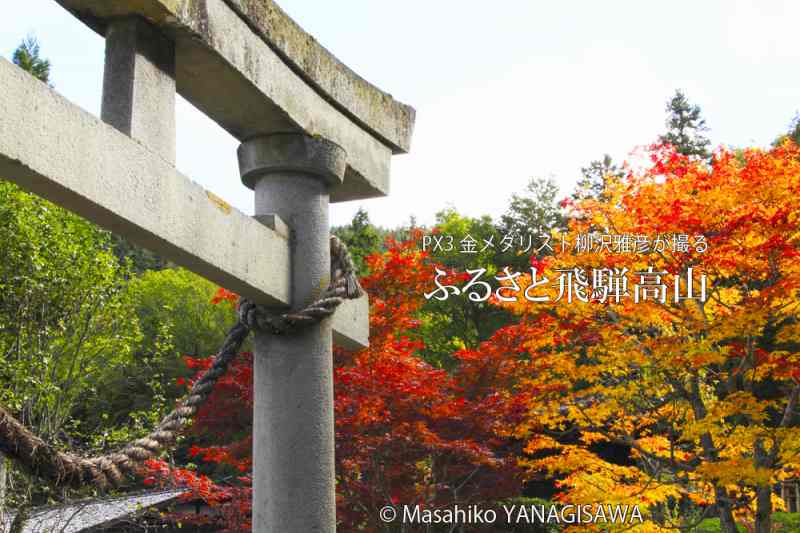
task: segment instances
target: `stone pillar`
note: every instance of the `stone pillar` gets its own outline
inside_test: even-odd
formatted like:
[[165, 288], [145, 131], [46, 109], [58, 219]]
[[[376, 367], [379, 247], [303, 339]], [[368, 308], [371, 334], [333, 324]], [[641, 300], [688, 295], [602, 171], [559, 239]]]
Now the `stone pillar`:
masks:
[[[255, 336], [254, 385], [255, 390], [253, 455], [254, 461], [253, 531], [259, 533], [334, 533], [336, 524], [335, 509], [334, 436], [331, 319], [326, 320], [292, 335], [273, 335], [259, 332]], [[292, 309], [299, 309], [314, 300], [330, 282], [329, 221], [329, 187], [342, 181], [346, 165], [346, 154], [340, 147], [326, 140], [301, 134], [276, 134], [252, 139], [242, 144], [238, 152], [243, 182], [255, 190], [255, 216], [278, 215], [290, 227], [292, 252]]]
[[106, 49], [101, 116], [102, 120], [145, 145], [174, 165], [176, 156], [175, 99], [175, 45], [146, 21], [135, 16], [111, 21], [106, 33]]

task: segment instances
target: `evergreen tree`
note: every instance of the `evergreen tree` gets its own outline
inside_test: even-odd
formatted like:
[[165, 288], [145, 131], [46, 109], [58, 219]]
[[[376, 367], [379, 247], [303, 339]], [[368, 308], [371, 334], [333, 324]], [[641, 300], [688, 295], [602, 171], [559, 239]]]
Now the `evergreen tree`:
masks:
[[790, 126], [787, 136], [795, 142], [796, 144], [800, 144], [800, 113], [794, 117], [794, 118]]
[[786, 132], [775, 139], [775, 141], [771, 144], [774, 146], [778, 146], [788, 139], [793, 141], [796, 144], [800, 144], [800, 113], [796, 113], [794, 117], [790, 123], [788, 128]]
[[692, 105], [681, 90], [676, 90], [675, 94], [667, 103], [666, 109], [668, 116], [666, 123], [667, 132], [659, 137], [660, 142], [673, 145], [679, 153], [687, 156], [705, 159], [711, 157], [708, 148], [711, 141], [703, 135], [708, 129], [705, 120], [702, 116], [700, 106]]
[[505, 235], [515, 232], [524, 234], [564, 227], [564, 219], [557, 205], [556, 198], [560, 189], [552, 179], [535, 178], [530, 180], [522, 194], [512, 194], [511, 201], [507, 211], [500, 219], [500, 229]]
[[366, 265], [364, 260], [368, 255], [381, 251], [382, 244], [386, 236], [386, 232], [372, 224], [367, 213], [363, 208], [359, 208], [349, 225], [332, 228], [332, 233], [340, 238], [347, 246], [350, 252], [359, 275], [363, 276], [368, 274]]
[[581, 168], [582, 177], [577, 183], [576, 191], [573, 195], [573, 198], [578, 199], [595, 198], [593, 199], [603, 200], [607, 183], [610, 176], [620, 177], [624, 174], [622, 168], [614, 164], [610, 155], [605, 154], [602, 159], [595, 160], [589, 163], [589, 165]]
[[[524, 240], [530, 235], [537, 236], [541, 233], [548, 234], [555, 229], [563, 230], [567, 222], [557, 203], [557, 197], [559, 193], [558, 185], [550, 178], [535, 178], [530, 180], [521, 194], [513, 193], [508, 209], [501, 217], [497, 226], [498, 240], [509, 235], [517, 235]], [[527, 271], [530, 266], [530, 259], [531, 253], [520, 254], [515, 247], [505, 251], [498, 247], [493, 264], [512, 267], [517, 271]], [[546, 248], [545, 250], [536, 254], [540, 256], [547, 252]]]
[[45, 83], [50, 83], [50, 61], [40, 56], [40, 46], [36, 37], [28, 36], [22, 42], [15, 51], [13, 55], [13, 62], [17, 65]]

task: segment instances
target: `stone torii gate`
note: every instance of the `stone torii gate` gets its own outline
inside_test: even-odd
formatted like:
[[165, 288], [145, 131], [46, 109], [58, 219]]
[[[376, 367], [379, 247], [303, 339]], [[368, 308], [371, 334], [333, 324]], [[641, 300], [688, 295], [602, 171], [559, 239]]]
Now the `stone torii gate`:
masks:
[[[295, 309], [309, 303], [329, 282], [329, 203], [387, 195], [391, 156], [409, 150], [415, 112], [356, 75], [301, 29], [271, 0], [57, 0], [61, 5], [107, 39], [101, 122], [3, 59], [0, 64], [0, 175], [257, 303], [275, 308]], [[354, 350], [368, 345], [368, 301], [364, 298], [343, 304], [333, 317], [290, 337], [256, 333], [255, 381], [253, 530], [259, 532], [302, 533], [335, 531], [335, 506], [332, 341]], [[255, 191], [255, 218], [247, 217], [175, 170], [175, 97], [176, 91], [242, 142], [238, 152], [242, 181]]]

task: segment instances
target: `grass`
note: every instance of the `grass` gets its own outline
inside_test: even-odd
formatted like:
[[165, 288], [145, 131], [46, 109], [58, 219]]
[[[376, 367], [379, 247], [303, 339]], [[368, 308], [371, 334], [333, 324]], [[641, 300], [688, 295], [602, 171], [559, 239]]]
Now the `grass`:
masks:
[[[800, 532], [800, 513], [792, 513], [778, 512], [773, 514], [773, 526], [777, 532], [784, 533], [795, 533]], [[719, 518], [705, 519], [695, 530], [696, 533], [721, 533]], [[746, 533], [746, 529], [742, 526], [738, 526], [739, 531]]]

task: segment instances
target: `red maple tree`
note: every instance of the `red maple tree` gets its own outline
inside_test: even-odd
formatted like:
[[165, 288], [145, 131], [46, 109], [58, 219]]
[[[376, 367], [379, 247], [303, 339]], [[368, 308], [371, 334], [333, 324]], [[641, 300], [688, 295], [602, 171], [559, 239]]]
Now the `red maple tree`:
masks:
[[[492, 502], [520, 494], [522, 480], [517, 460], [520, 449], [507, 428], [515, 427], [524, 414], [525, 400], [514, 389], [526, 361], [520, 350], [518, 325], [505, 328], [475, 350], [461, 350], [453, 355], [457, 362], [454, 371], [439, 370], [418, 355], [424, 345], [416, 331], [420, 325], [424, 291], [429, 288], [433, 264], [416, 246], [419, 234], [404, 242], [388, 241], [388, 251], [367, 258], [371, 274], [361, 281], [370, 296], [370, 348], [355, 353], [335, 348], [335, 386], [337, 505], [338, 526], [345, 531], [379, 531], [386, 526], [379, 521], [378, 509], [388, 504], [420, 505], [427, 508]], [[203, 500], [216, 512], [211, 514], [174, 516], [175, 520], [194, 523], [218, 522], [227, 531], [247, 531], [250, 527], [252, 416], [252, 355], [248, 353], [237, 359], [198, 414], [190, 432], [190, 456], [202, 463], [198, 469], [172, 468], [162, 460], [149, 462], [146, 484], [177, 485], [191, 489], [186, 498]], [[187, 359], [187, 364], [200, 373], [210, 365], [211, 359]], [[221, 289], [213, 303], [236, 301], [235, 295]]]

